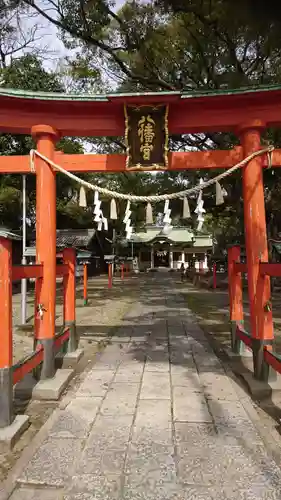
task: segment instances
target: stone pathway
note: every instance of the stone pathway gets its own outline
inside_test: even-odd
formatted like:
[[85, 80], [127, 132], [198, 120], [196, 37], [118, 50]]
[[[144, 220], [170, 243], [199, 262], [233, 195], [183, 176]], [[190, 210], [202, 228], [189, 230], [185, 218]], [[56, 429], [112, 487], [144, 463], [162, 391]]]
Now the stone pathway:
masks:
[[234, 384], [215, 355], [175, 286], [173, 276], [140, 278], [139, 300], [125, 317], [122, 325], [90, 371], [85, 375], [73, 399], [65, 401], [55, 413], [53, 420], [45, 432], [43, 439], [17, 477], [10, 500], [107, 500], [111, 499], [128, 500], [276, 500], [281, 498], [281, 471], [270, 457], [258, 432], [245, 409]]

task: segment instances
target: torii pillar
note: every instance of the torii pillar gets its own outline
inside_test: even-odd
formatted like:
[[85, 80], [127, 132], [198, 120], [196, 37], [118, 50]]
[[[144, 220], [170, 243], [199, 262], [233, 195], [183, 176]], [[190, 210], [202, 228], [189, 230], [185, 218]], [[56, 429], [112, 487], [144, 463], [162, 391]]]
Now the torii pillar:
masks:
[[[36, 183], [36, 262], [43, 265], [43, 278], [36, 281], [36, 303], [37, 313], [35, 317], [35, 335], [36, 341], [42, 343], [44, 350], [44, 357], [41, 375], [41, 379], [52, 378], [55, 373], [55, 358], [54, 351], [55, 329], [56, 285], [56, 175], [53, 169], [44, 161], [40, 157], [35, 157]], [[48, 158], [54, 161], [55, 146], [58, 136], [57, 131], [51, 127], [46, 125], [38, 125], [33, 127], [31, 132], [36, 142], [37, 150]], [[42, 318], [38, 313], [38, 305], [44, 309]]]
[[[254, 373], [256, 378], [262, 378], [263, 372], [263, 353], [264, 345], [271, 345], [273, 341], [273, 327], [272, 310], [267, 310], [266, 305], [270, 300], [270, 278], [267, 276], [260, 276], [259, 267], [260, 262], [268, 262], [268, 255], [263, 178], [262, 156], [257, 156], [246, 164], [243, 169], [244, 224], [246, 248], [248, 281], [248, 290], [250, 309], [251, 331], [254, 368]], [[244, 158], [252, 153], [261, 149], [261, 133], [266, 125], [259, 120], [255, 120], [241, 126], [239, 132], [244, 154]]]

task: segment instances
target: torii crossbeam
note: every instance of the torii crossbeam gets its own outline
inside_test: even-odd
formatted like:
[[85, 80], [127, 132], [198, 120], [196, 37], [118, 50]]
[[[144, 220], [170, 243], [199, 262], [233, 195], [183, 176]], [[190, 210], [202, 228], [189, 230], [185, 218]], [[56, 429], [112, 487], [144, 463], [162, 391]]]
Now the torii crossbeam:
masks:
[[[169, 165], [168, 170], [174, 171], [208, 169], [227, 169], [243, 160], [244, 156], [242, 147], [238, 146], [230, 150], [218, 150], [202, 152], [175, 152], [169, 153]], [[126, 170], [126, 155], [122, 154], [79, 154], [71, 155], [60, 152], [54, 152], [54, 161], [70, 172], [76, 172], [119, 173]], [[0, 156], [0, 174], [9, 174], [13, 173], [20, 174], [31, 174], [29, 156]], [[272, 154], [272, 158], [271, 167], [279, 167], [281, 164], [281, 149], [275, 149]], [[261, 159], [263, 168], [268, 168], [268, 161], [266, 156]]]

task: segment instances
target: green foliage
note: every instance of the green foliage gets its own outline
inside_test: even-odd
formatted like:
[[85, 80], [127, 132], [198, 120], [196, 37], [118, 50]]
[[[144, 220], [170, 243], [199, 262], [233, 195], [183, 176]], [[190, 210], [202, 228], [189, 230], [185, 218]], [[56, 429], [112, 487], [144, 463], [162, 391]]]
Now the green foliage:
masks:
[[6, 87], [37, 91], [56, 92], [62, 92], [63, 89], [56, 75], [49, 73], [44, 69], [40, 60], [34, 55], [28, 54], [18, 59], [12, 60], [10, 65], [3, 69], [0, 74], [2, 87]]
[[21, 193], [18, 188], [11, 185], [0, 185], [0, 225], [3, 226], [13, 227], [17, 227], [18, 217], [19, 212], [20, 214], [21, 206]]
[[[30, 53], [18, 59], [12, 60], [10, 65], [2, 69], [1, 74], [1, 85], [5, 87], [17, 88], [37, 91], [62, 92], [63, 88], [57, 75], [46, 71], [43, 67], [42, 62], [35, 56]], [[21, 176], [1, 175], [0, 180], [0, 225], [6, 226], [18, 230], [21, 226], [21, 206], [22, 180]], [[0, 135], [0, 155], [25, 155], [29, 154], [30, 149], [35, 146], [31, 136], [4, 134]], [[69, 203], [68, 190], [74, 184], [64, 176], [58, 174], [57, 179], [58, 213], [58, 221], [63, 225], [73, 219], [73, 215], [69, 218], [66, 207]], [[36, 198], [35, 185], [35, 176], [27, 176], [27, 214], [34, 225], [34, 219]], [[69, 154], [83, 153], [83, 149], [81, 141], [70, 138], [64, 138], [57, 144], [57, 149]], [[81, 213], [77, 219], [81, 221]]]

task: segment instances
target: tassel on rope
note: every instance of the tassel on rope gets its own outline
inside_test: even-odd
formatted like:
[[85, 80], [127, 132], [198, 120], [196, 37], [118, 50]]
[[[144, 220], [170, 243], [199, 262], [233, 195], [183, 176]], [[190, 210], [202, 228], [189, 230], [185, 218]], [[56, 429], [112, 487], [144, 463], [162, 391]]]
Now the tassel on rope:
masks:
[[117, 220], [117, 210], [116, 201], [113, 197], [111, 200], [110, 207], [110, 219], [113, 220]]
[[102, 228], [103, 226], [106, 232], [108, 229], [108, 222], [106, 217], [104, 217], [103, 212], [101, 208], [101, 200], [99, 199], [99, 195], [98, 191], [95, 191], [94, 196], [94, 210], [93, 212], [95, 216], [94, 221], [95, 222], [97, 222], [97, 230], [101, 232]]
[[94, 222], [97, 222], [98, 224], [98, 230], [100, 231], [99, 227], [101, 227], [99, 223], [100, 223], [102, 219], [101, 214], [102, 216], [101, 206], [101, 202], [99, 199], [99, 193], [96, 191], [95, 190], [94, 197], [94, 216], [95, 214]]
[[102, 201], [98, 200], [95, 205], [94, 208], [94, 215], [99, 216], [100, 216], [101, 210], [101, 202]]
[[132, 233], [131, 219], [130, 218], [132, 211], [131, 213], [130, 206], [131, 204], [129, 200], [128, 199], [127, 204], [125, 214], [123, 221], [123, 222], [125, 225], [126, 239], [129, 240], [130, 240]]
[[166, 234], [172, 229], [172, 226], [170, 225], [172, 221], [171, 216], [170, 218], [171, 213], [171, 209], [169, 207], [169, 200], [165, 200], [164, 209], [164, 213], [163, 222], [164, 224], [163, 229], [163, 233]]
[[[204, 220], [204, 213], [206, 213], [206, 211], [203, 207], [204, 205], [202, 189], [201, 191], [200, 189], [199, 194], [197, 200], [197, 205], [195, 211], [198, 217], [197, 218], [198, 223], [197, 230], [197, 231], [201, 231], [203, 226]], [[204, 179], [200, 178], [200, 184], [203, 184], [203, 180]]]
[[183, 218], [186, 219], [190, 218], [191, 216], [189, 204], [188, 199], [187, 197], [184, 197], [183, 202]]
[[153, 214], [152, 207], [151, 203], [148, 202], [146, 208], [146, 224], [153, 224]]
[[216, 183], [216, 205], [218, 206], [224, 203], [224, 192], [219, 182], [217, 180]]
[[126, 209], [125, 213], [128, 213], [130, 209], [131, 203], [129, 199], [127, 202]]
[[172, 220], [170, 216], [171, 214], [171, 209], [168, 209], [166, 213], [164, 215], [163, 222], [169, 225], [170, 225], [170, 224]]
[[125, 215], [123, 221], [123, 222], [125, 225], [130, 218], [132, 211], [131, 213], [130, 206], [130, 201], [127, 201], [127, 207], [126, 205]]
[[85, 208], [87, 207], [87, 203], [85, 187], [81, 186], [79, 194], [79, 206]]

